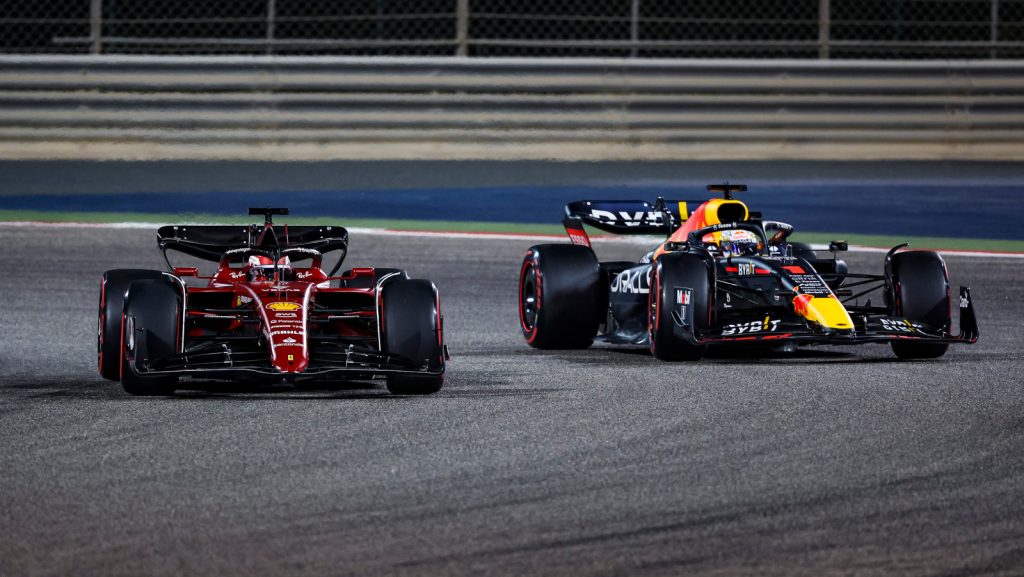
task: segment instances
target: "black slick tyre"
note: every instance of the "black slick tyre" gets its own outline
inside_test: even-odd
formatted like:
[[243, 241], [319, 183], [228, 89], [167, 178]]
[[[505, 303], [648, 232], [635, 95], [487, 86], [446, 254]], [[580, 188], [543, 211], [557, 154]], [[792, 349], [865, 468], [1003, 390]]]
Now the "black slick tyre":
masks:
[[383, 352], [426, 366], [430, 374], [391, 373], [386, 376], [388, 390], [393, 394], [406, 395], [420, 395], [436, 393], [443, 387], [445, 366], [443, 324], [437, 288], [428, 280], [420, 279], [407, 280], [403, 279], [387, 283], [382, 287], [380, 309]]
[[[712, 300], [712, 277], [708, 266], [703, 259], [695, 255], [683, 253], [668, 253], [658, 258], [652, 266], [651, 289], [649, 295], [649, 319], [648, 324], [651, 354], [661, 361], [695, 361], [701, 359], [706, 352], [706, 345], [694, 344], [690, 339], [710, 326], [713, 307]], [[682, 307], [687, 312], [681, 313]]]
[[129, 394], [140, 396], [157, 396], [173, 394], [178, 379], [173, 376], [153, 376], [140, 374], [151, 362], [178, 352], [178, 341], [181, 329], [182, 289], [171, 282], [162, 279], [158, 280], [139, 280], [132, 282], [128, 289], [124, 305], [122, 336], [120, 380], [123, 388]]
[[99, 301], [97, 343], [98, 371], [103, 378], [116, 381], [120, 379], [121, 357], [120, 353], [122, 330], [121, 325], [125, 293], [132, 281], [147, 279], [160, 279], [164, 273], [155, 270], [135, 269], [115, 269], [104, 272], [101, 278], [101, 285]]
[[601, 298], [600, 282], [601, 273], [597, 257], [589, 247], [568, 244], [547, 244], [530, 247], [522, 262], [519, 283], [519, 317], [521, 329], [527, 344], [538, 349], [580, 349], [590, 347], [597, 333], [600, 322]]
[[[891, 263], [891, 293], [889, 297], [890, 313], [894, 316], [903, 317], [929, 325], [933, 328], [948, 332], [952, 323], [949, 286], [946, 266], [940, 255], [931, 251], [905, 251], [894, 254]], [[942, 357], [948, 349], [948, 343], [933, 343], [909, 340], [905, 341], [891, 341], [891, 347], [896, 356], [903, 359], [929, 359]]]

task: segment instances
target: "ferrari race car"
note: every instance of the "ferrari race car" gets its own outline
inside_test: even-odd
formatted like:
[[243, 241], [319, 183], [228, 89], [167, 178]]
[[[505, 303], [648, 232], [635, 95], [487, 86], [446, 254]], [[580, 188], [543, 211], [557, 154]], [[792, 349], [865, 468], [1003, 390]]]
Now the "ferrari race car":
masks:
[[[348, 249], [348, 232], [340, 226], [274, 226], [272, 216], [289, 214], [287, 209], [249, 209], [249, 214], [264, 215], [264, 224], [244, 226], [163, 226], [156, 236], [169, 271], [125, 269], [109, 270], [102, 275], [99, 304], [98, 363], [102, 377], [120, 381], [125, 391], [139, 396], [172, 394], [181, 377], [274, 383], [278, 382], [362, 380], [384, 375], [389, 391], [398, 394], [430, 394], [442, 388], [447, 357], [438, 290], [429, 280], [411, 279], [403, 270], [359, 267], [337, 275]], [[219, 264], [213, 276], [200, 276], [197, 267], [172, 267], [167, 252], [174, 251]], [[327, 252], [338, 259], [327, 273], [320, 267]], [[187, 278], [199, 279], [202, 286], [188, 286]]]
[[[519, 315], [522, 333], [530, 346], [547, 349], [586, 348], [596, 340], [614, 344], [648, 346], [655, 357], [664, 361], [700, 360], [710, 345], [776, 345], [790, 349], [801, 343], [835, 344], [889, 343], [895, 355], [905, 359], [942, 357], [951, 343], [976, 343], [978, 329], [969, 287], [960, 287], [957, 299], [952, 299], [945, 263], [938, 253], [896, 246], [886, 254], [883, 275], [853, 274], [836, 254], [849, 248], [843, 240], [830, 243], [830, 257], [820, 259], [810, 246], [787, 240], [794, 228], [785, 223], [765, 220], [732, 195], [747, 189], [744, 185], [708, 185], [708, 191], [722, 193], [722, 197], [698, 201], [580, 201], [567, 204], [564, 222], [571, 244], [546, 244], [530, 247], [522, 261], [519, 284]], [[668, 235], [667, 241], [635, 262], [599, 262], [583, 224], [616, 234]], [[952, 305], [960, 307], [960, 334], [952, 334]], [[871, 304], [870, 293], [883, 302]]]

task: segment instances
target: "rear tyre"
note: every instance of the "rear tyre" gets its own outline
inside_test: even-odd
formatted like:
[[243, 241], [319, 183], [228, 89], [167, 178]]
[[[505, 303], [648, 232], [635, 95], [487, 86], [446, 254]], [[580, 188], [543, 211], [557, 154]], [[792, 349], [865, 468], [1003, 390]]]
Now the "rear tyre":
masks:
[[99, 304], [97, 341], [98, 371], [103, 378], [116, 381], [120, 379], [121, 357], [120, 353], [122, 330], [121, 325], [125, 292], [133, 281], [147, 279], [160, 279], [164, 273], [155, 270], [133, 269], [113, 269], [102, 274]]
[[173, 394], [178, 379], [173, 376], [149, 376], [139, 373], [154, 361], [178, 352], [178, 342], [181, 319], [181, 288], [162, 280], [138, 280], [131, 283], [125, 299], [121, 359], [120, 381], [124, 390], [130, 394], [140, 396], [157, 396]]
[[847, 264], [843, 261], [831, 257], [819, 258], [814, 250], [812, 249], [810, 244], [797, 242], [788, 243], [792, 250], [792, 256], [806, 260], [819, 273], [824, 275], [825, 281], [831, 290], [837, 290], [843, 285], [848, 269]]
[[[931, 251], [907, 251], [897, 253], [892, 257], [890, 282], [892, 289], [889, 299], [890, 314], [917, 321], [948, 332], [952, 323], [948, 277], [944, 262], [939, 254]], [[932, 343], [916, 341], [891, 341], [891, 347], [896, 356], [903, 359], [929, 359], [942, 357], [948, 349], [948, 343]]]
[[[710, 326], [712, 309], [712, 277], [707, 263], [696, 255], [681, 253], [670, 253], [660, 257], [652, 266], [651, 290], [649, 296], [649, 327], [650, 349], [653, 356], [662, 361], [694, 361], [702, 359], [708, 347], [691, 342], [694, 336]], [[682, 319], [680, 303], [688, 298], [690, 305], [684, 305], [688, 318]]]
[[393, 394], [408, 395], [420, 395], [436, 393], [443, 387], [445, 365], [443, 331], [443, 319], [441, 315], [437, 288], [428, 280], [421, 279], [407, 280], [388, 282], [381, 290], [381, 323], [383, 352], [425, 365], [430, 372], [440, 374], [387, 374], [387, 389]]
[[600, 268], [595, 253], [588, 247], [566, 244], [546, 244], [532, 247], [528, 250], [522, 263], [519, 285], [519, 316], [522, 334], [530, 346], [541, 349], [583, 349], [592, 345], [600, 323]]
[[812, 249], [810, 244], [799, 242], [790, 242], [789, 245], [791, 247], [793, 256], [809, 261], [817, 260], [817, 256], [814, 250]]

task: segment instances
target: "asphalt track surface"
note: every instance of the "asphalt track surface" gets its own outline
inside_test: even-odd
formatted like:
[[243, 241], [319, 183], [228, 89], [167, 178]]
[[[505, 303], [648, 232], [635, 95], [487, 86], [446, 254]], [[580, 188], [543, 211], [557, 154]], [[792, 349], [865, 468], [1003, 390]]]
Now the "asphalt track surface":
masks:
[[[515, 283], [526, 241], [355, 235], [349, 264], [404, 267], [440, 286], [452, 355], [446, 387], [432, 398], [392, 398], [381, 385], [314, 389], [217, 387], [180, 392], [176, 398], [134, 399], [94, 374], [97, 277], [106, 268], [157, 266], [153, 231], [3, 226], [0, 238], [9, 265], [1, 276], [3, 337], [0, 343], [0, 575], [626, 575], [1024, 575], [1024, 302], [1019, 298], [1020, 262], [1015, 259], [947, 257], [953, 281], [973, 286], [982, 334], [979, 345], [953, 348], [941, 361], [897, 362], [885, 346], [809, 350], [782, 357], [719, 355], [696, 364], [664, 364], [642, 352], [601, 348], [567, 353], [529, 350], [517, 332]], [[605, 259], [636, 258], [639, 247], [606, 243], [597, 248]], [[859, 253], [846, 259], [856, 268], [880, 270], [881, 255]]]

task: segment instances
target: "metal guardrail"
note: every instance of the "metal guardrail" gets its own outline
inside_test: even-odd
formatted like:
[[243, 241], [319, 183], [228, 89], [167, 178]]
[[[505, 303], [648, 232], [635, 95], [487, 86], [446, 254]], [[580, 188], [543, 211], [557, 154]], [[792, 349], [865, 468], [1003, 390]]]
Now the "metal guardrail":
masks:
[[512, 158], [1024, 158], [1024, 61], [876, 62], [840, 61], [743, 61], [536, 59], [204, 57], [0, 57], [0, 155], [9, 157], [59, 155], [102, 157], [106, 154], [159, 158], [163, 156], [289, 158], [357, 157]]
[[587, 0], [543, 3], [500, 0], [424, 0], [413, 2], [305, 0], [297, 3], [272, 0], [240, 0], [213, 2], [166, 2], [158, 0], [72, 0], [61, 3], [9, 0], [7, 9], [0, 12], [0, 53], [332, 55], [449, 56], [494, 57], [528, 55], [534, 57], [581, 56], [647, 58], [717, 58], [924, 59], [944, 58], [1009, 59], [1024, 57], [1024, 7], [1019, 0], [901, 0], [897, 2], [859, 2], [855, 0], [735, 0], [728, 2], [656, 2], [637, 0]]

